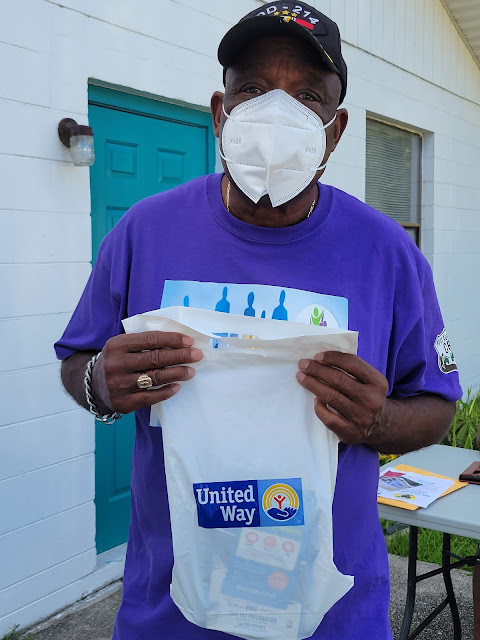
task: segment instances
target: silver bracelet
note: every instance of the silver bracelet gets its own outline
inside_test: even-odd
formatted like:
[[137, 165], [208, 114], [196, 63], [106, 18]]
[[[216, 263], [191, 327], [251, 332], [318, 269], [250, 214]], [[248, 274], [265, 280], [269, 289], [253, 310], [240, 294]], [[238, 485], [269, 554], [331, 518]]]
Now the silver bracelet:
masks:
[[123, 413], [114, 412], [110, 414], [101, 414], [96, 407], [93, 396], [92, 385], [92, 377], [94, 365], [102, 353], [100, 352], [93, 356], [88, 362], [84, 377], [84, 384], [86, 399], [89, 407], [89, 411], [94, 415], [96, 420], [106, 424], [113, 424], [118, 419], [122, 417]]

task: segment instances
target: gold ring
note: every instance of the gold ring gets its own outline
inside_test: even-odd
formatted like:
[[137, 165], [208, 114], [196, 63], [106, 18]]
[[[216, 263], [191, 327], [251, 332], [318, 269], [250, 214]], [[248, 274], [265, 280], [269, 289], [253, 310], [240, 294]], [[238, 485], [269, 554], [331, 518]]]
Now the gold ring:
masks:
[[141, 373], [136, 382], [136, 386], [140, 389], [148, 389], [152, 387], [153, 386], [153, 382], [151, 377], [145, 373]]

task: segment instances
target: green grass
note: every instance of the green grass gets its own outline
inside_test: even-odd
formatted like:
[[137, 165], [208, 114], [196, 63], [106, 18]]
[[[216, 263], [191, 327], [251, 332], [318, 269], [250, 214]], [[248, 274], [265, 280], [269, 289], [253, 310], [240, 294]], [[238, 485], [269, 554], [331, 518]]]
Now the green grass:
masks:
[[[438, 564], [442, 563], [441, 551], [442, 549], [442, 532], [419, 528], [418, 533], [418, 560]], [[386, 537], [387, 549], [389, 553], [399, 555], [404, 557], [408, 557], [409, 544], [408, 527], [404, 529]], [[476, 553], [478, 541], [474, 539], [451, 535], [451, 552], [463, 557], [477, 554]], [[382, 529], [386, 532], [387, 527], [395, 524], [390, 521], [382, 520]], [[473, 569], [469, 568], [467, 570], [471, 571]]]
[[29, 633], [23, 636], [22, 632], [18, 631], [19, 626], [15, 624], [15, 626], [11, 628], [9, 632], [0, 639], [1, 640], [35, 640], [34, 634]]
[[457, 403], [457, 408], [455, 417], [451, 427], [441, 444], [469, 449], [477, 448], [475, 442], [477, 430], [477, 426], [480, 422], [480, 393], [473, 394], [470, 388], [467, 392], [467, 396], [466, 400], [459, 400]]

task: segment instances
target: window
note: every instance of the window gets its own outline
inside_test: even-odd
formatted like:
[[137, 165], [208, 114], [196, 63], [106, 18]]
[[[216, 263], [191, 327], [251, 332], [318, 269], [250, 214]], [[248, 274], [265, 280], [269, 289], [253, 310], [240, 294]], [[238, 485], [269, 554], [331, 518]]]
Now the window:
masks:
[[403, 226], [419, 247], [420, 245], [421, 193], [421, 156], [422, 138], [418, 134], [371, 119], [367, 119], [366, 128], [366, 203], [394, 219]]

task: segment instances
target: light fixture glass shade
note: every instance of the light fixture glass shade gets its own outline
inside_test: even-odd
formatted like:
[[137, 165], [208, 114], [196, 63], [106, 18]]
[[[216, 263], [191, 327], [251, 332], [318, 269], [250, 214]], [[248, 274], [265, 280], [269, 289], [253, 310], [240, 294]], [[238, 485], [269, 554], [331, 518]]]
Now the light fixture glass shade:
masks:
[[70, 148], [73, 160], [74, 166], [90, 166], [94, 164], [95, 158], [93, 135], [73, 135], [70, 139]]

